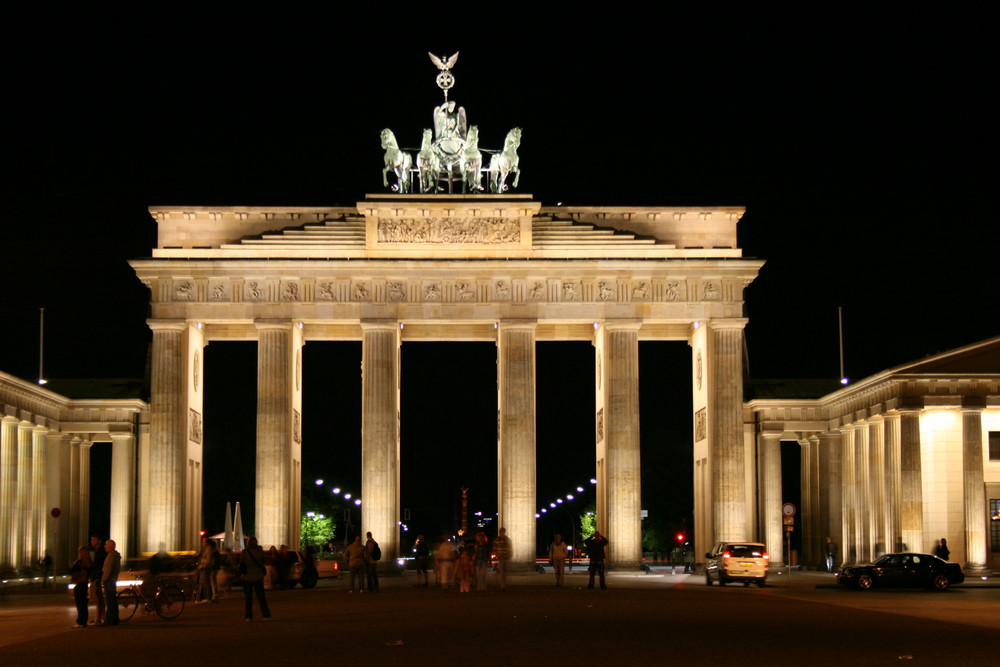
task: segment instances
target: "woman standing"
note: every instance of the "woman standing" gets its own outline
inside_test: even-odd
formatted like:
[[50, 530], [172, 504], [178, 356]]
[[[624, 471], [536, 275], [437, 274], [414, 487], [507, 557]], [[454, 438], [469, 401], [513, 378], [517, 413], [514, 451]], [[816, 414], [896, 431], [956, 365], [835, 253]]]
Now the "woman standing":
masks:
[[70, 579], [74, 586], [74, 598], [78, 613], [78, 617], [72, 628], [86, 628], [88, 621], [88, 583], [93, 565], [89, 550], [86, 546], [79, 546], [78, 551], [78, 558], [70, 568]]
[[266, 601], [263, 582], [266, 570], [264, 552], [258, 544], [256, 537], [250, 537], [248, 545], [242, 554], [240, 568], [245, 599], [245, 621], [251, 621], [253, 616], [252, 609], [252, 599], [255, 592], [261, 609], [262, 616], [266, 621], [271, 615]]

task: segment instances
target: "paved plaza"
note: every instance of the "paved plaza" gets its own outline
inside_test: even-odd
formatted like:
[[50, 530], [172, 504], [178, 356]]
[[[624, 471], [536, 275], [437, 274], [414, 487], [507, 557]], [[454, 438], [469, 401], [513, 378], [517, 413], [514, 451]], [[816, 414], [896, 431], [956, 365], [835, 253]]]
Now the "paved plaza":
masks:
[[362, 661], [379, 664], [472, 663], [476, 665], [549, 665], [566, 659], [595, 664], [663, 664], [667, 662], [769, 664], [887, 664], [909, 656], [925, 664], [994, 664], [1000, 635], [1000, 589], [979, 585], [964, 586], [942, 594], [925, 591], [879, 591], [867, 593], [837, 589], [831, 575], [803, 573], [775, 577], [768, 588], [706, 587], [700, 575], [612, 574], [608, 591], [586, 590], [586, 574], [574, 571], [563, 588], [556, 588], [550, 575], [514, 574], [509, 593], [498, 593], [494, 579], [488, 592], [466, 594], [414, 587], [414, 577], [384, 577], [380, 594], [349, 594], [345, 581], [324, 581], [315, 589], [268, 592], [274, 620], [243, 622], [242, 595], [236, 590], [218, 604], [188, 605], [178, 620], [166, 621], [140, 613], [124, 626], [72, 630], [74, 611], [68, 595], [37, 591], [10, 593], [0, 607], [0, 664], [15, 665], [138, 663], [274, 664], [323, 660], [333, 664]]

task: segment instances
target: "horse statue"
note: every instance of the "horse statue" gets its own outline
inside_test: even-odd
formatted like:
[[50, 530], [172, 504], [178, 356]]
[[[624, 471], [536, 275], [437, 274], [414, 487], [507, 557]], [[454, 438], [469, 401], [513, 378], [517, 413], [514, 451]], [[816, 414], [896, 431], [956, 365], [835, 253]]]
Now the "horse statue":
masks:
[[385, 150], [383, 176], [383, 186], [388, 188], [387, 175], [390, 170], [396, 175], [396, 182], [394, 189], [403, 194], [407, 193], [410, 189], [410, 172], [412, 165], [412, 159], [409, 153], [400, 150], [398, 144], [392, 131], [386, 127], [381, 133], [381, 147]]
[[511, 187], [517, 187], [520, 172], [519, 167], [519, 158], [517, 152], [521, 139], [522, 128], [513, 128], [506, 136], [503, 151], [495, 154], [491, 157], [489, 166], [490, 178], [490, 189], [492, 193], [500, 194], [508, 188], [505, 182], [508, 175], [512, 172], [516, 175]]
[[423, 133], [423, 138], [421, 148], [417, 156], [417, 167], [419, 171], [420, 191], [423, 192], [433, 191], [437, 189], [441, 168], [440, 158], [433, 149], [433, 132], [429, 129], [425, 129]]
[[463, 193], [469, 191], [476, 193], [483, 190], [481, 183], [482, 154], [478, 148], [479, 135], [478, 126], [473, 125], [469, 128], [466, 141], [466, 146], [460, 160], [460, 170], [463, 176]]

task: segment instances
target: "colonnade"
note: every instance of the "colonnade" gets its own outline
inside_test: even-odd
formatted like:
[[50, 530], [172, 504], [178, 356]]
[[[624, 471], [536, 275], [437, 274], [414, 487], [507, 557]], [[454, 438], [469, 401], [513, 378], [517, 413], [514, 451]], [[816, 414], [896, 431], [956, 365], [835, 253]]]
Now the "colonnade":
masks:
[[[196, 524], [180, 529], [186, 515], [200, 516], [200, 506], [187, 513], [183, 506], [201, 495], [183, 492], [202, 481], [191, 464], [201, 460], [200, 443], [192, 442], [191, 415], [202, 412], [197, 376], [203, 375], [199, 353], [216, 330], [208, 323], [151, 320], [154, 338], [151, 463], [149, 470], [150, 519], [146, 529], [145, 550], [191, 548], [198, 537]], [[638, 361], [641, 320], [606, 320], [594, 323], [592, 342], [595, 346], [595, 450], [598, 528], [610, 539], [610, 561], [620, 567], [638, 567], [641, 560], [641, 514]], [[253, 323], [258, 345], [258, 374], [256, 534], [262, 544], [298, 545], [298, 520], [301, 479], [301, 349], [305, 342], [302, 323], [288, 320]], [[493, 325], [497, 352], [498, 424], [497, 436], [498, 525], [505, 527], [514, 547], [514, 563], [524, 566], [534, 563], [536, 536], [535, 346], [539, 324], [534, 320], [501, 320]], [[362, 531], [371, 530], [387, 555], [398, 554], [400, 509], [400, 347], [404, 337], [399, 319], [358, 321], [362, 343]], [[740, 417], [742, 408], [740, 383], [732, 378], [732, 368], [742, 369], [742, 319], [733, 327], [709, 323], [718, 353], [709, 356], [707, 385], [713, 387], [717, 450], [715, 461], [732, 496], [717, 513], [716, 523], [735, 533], [746, 529], [740, 500], [745, 496]]]
[[[921, 442], [921, 420], [930, 413], [920, 400], [907, 400], [884, 412], [871, 412], [828, 431], [797, 433], [801, 454], [801, 494], [802, 564], [820, 566], [826, 557], [826, 538], [833, 538], [838, 544], [838, 565], [872, 561], [884, 553], [906, 551], [933, 553], [937, 539], [953, 535], [930, 534], [925, 525], [926, 470], [923, 460], [927, 449]], [[988, 548], [983, 458], [982, 417], [985, 401], [976, 397], [965, 397], [960, 407], [962, 528], [958, 533], [960, 540], [949, 539], [953, 557], [960, 557], [966, 570], [977, 571], [988, 567]], [[763, 424], [757, 433], [761, 533], [768, 546], [772, 564], [783, 563], [782, 545], [780, 445], [791, 434]], [[937, 508], [946, 507], [948, 499], [935, 498]]]

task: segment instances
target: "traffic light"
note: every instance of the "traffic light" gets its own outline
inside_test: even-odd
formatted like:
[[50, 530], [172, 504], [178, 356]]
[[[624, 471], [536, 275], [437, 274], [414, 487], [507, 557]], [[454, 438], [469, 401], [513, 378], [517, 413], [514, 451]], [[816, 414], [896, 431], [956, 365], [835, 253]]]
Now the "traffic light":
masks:
[[683, 544], [685, 541], [685, 534], [683, 533], [677, 533], [676, 538], [679, 544]]

